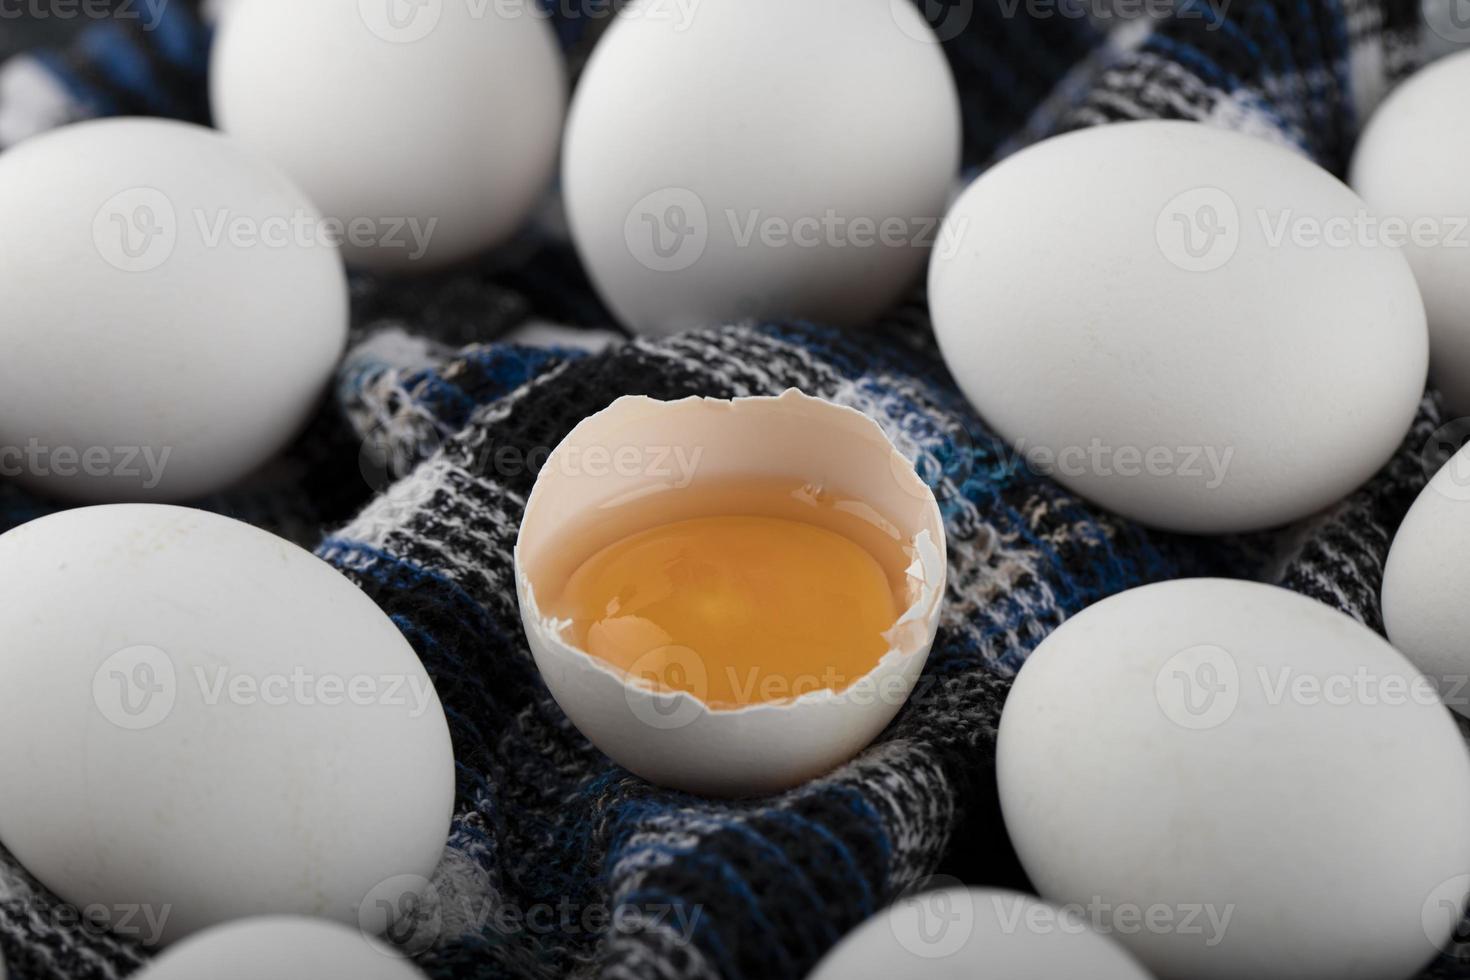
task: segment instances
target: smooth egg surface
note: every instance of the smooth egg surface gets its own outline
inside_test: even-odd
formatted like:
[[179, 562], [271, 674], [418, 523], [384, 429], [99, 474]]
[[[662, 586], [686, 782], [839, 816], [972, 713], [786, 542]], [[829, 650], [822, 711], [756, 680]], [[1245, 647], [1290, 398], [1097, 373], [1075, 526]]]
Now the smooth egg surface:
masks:
[[1431, 340], [1431, 377], [1453, 415], [1470, 415], [1470, 296], [1464, 286], [1470, 275], [1470, 189], [1464, 177], [1464, 162], [1470, 155], [1470, 108], [1465, 99], [1470, 87], [1470, 52], [1463, 52], [1431, 64], [1398, 86], [1370, 119], [1356, 147], [1350, 175], [1351, 184], [1373, 210], [1379, 235], [1406, 255], [1416, 275], [1427, 310]]
[[116, 119], [73, 124], [22, 143], [0, 157], [0, 346], [0, 473], [49, 495], [85, 502], [179, 501], [222, 490], [265, 463], [297, 433], [315, 408], [347, 341], [347, 284], [338, 247], [309, 234], [320, 216], [304, 194], [272, 165], [215, 131], [167, 120]]
[[635, 0], [623, 9], [595, 50], [578, 85], [568, 122], [563, 161], [566, 213], [578, 252], [600, 294], [625, 326], [654, 336], [746, 318], [800, 317], [842, 324], [864, 324], [898, 301], [918, 280], [958, 169], [961, 133], [958, 96], [941, 46], [915, 6], [883, 0], [706, 0], [686, 8], [656, 0]]
[[1002, 161], [968, 188], [947, 216], [945, 239], [958, 245], [935, 251], [928, 289], [936, 334], [954, 378], [977, 409], [1033, 469], [1119, 514], [1159, 528], [1195, 534], [1262, 530], [1310, 515], [1342, 498], [1376, 472], [1400, 445], [1423, 394], [1429, 349], [1424, 311], [1411, 270], [1400, 251], [1361, 244], [1350, 232], [1366, 207], [1346, 185], [1294, 151], [1258, 138], [1193, 123], [1152, 121], [1095, 127], [1040, 142]]
[[1015, 980], [1056, 980], [1067, 977], [1095, 980], [1149, 980], [1149, 975], [1116, 943], [1092, 930], [1080, 916], [1023, 894], [991, 889], [951, 887], [906, 898], [874, 916], [847, 937], [823, 959], [807, 980], [976, 980], [985, 976]]
[[385, 880], [429, 877], [444, 852], [456, 781], [448, 727], [432, 681], [399, 630], [354, 583], [313, 555], [262, 530], [206, 512], [161, 505], [114, 505], [73, 510], [35, 520], [0, 536], [0, 636], [0, 745], [0, 843], [45, 885], [75, 907], [143, 910], [132, 924], [149, 923], [145, 943], [166, 943], [244, 915], [310, 914], [356, 925], [377, 913], [364, 902]]
[[276, 162], [304, 188], [325, 215], [342, 224], [348, 264], [378, 271], [405, 272], [438, 269], [505, 242], [527, 221], [552, 182], [566, 108], [565, 66], [547, 15], [534, 3], [457, 1], [428, 3], [364, 2], [357, 0], [253, 0], [234, 4], [223, 15], [210, 66], [211, 101], [219, 127]]
[[170, 949], [134, 976], [134, 980], [329, 980], [422, 980], [423, 974], [395, 950], [344, 925], [315, 919], [287, 917], [247, 918], [208, 930]]
[[1101, 909], [1117, 938], [1159, 977], [1198, 980], [1406, 980], [1432, 959], [1457, 929], [1470, 885], [1470, 752], [1430, 681], [1376, 633], [1342, 613], [1285, 589], [1252, 582], [1194, 579], [1144, 586], [1104, 600], [1064, 623], [1037, 648], [1016, 679], [1001, 719], [997, 755], [1000, 800], [1011, 841], [1040, 895], [1054, 902]]
[[1462, 715], [1470, 716], [1470, 607], [1463, 601], [1470, 588], [1470, 472], [1470, 449], [1463, 449], [1444, 464], [1415, 501], [1397, 531], [1385, 565], [1382, 586], [1382, 611], [1389, 640], [1434, 681], [1447, 705]]

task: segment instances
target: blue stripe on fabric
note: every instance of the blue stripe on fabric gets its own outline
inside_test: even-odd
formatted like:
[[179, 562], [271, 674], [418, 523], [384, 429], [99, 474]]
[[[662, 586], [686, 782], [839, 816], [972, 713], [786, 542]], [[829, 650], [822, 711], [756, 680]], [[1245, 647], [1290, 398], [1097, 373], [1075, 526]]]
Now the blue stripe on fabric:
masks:
[[106, 93], [97, 90], [74, 72], [60, 55], [50, 50], [38, 50], [31, 55], [35, 62], [53, 76], [70, 97], [82, 107], [86, 114], [93, 116], [115, 115], [119, 107]]

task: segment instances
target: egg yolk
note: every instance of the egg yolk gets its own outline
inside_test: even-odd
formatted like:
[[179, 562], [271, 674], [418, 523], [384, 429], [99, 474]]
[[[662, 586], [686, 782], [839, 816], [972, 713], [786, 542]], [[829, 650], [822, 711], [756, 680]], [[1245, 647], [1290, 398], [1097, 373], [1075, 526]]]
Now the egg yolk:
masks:
[[874, 556], [854, 541], [834, 531], [799, 521], [757, 515], [687, 519], [641, 531], [601, 549], [578, 567], [550, 611], [558, 618], [571, 621], [572, 638], [582, 650], [660, 689], [686, 691], [716, 709], [789, 699], [821, 689], [843, 690], [871, 671], [890, 647], [883, 634], [897, 622], [897, 602], [889, 577]]

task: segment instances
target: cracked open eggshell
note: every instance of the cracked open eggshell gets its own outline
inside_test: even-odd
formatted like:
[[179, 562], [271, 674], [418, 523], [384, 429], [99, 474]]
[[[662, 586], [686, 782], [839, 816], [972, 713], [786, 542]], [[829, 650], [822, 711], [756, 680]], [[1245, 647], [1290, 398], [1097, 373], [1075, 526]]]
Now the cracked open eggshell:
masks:
[[[664, 401], [627, 396], [579, 424], [549, 456], [528, 500], [515, 552], [516, 581], [525, 631], [538, 667], [555, 700], [583, 735], [617, 763], [654, 783], [703, 795], [727, 797], [761, 795], [787, 789], [847, 762], [881, 733], [911, 694], [934, 640], [945, 586], [945, 531], [934, 494], [876, 423], [856, 410], [790, 390], [777, 397]], [[840, 499], [839, 508], [885, 534], [905, 558], [896, 624], [884, 635], [890, 646], [874, 668], [841, 690], [817, 686], [784, 700], [764, 700], [736, 707], [713, 707], [699, 697], [698, 672], [709, 669], [692, 653], [683, 667], [696, 682], [669, 688], [655, 673], [622, 670], [573, 646], [570, 622], [544, 615], [538, 603], [563, 587], [567, 576], [593, 552], [630, 534], [672, 521], [730, 515], [718, 489], [743, 480], [767, 480], [820, 491]], [[640, 515], [656, 514], [654, 521], [619, 527], [631, 501]], [[568, 538], [568, 527], [586, 530]]]

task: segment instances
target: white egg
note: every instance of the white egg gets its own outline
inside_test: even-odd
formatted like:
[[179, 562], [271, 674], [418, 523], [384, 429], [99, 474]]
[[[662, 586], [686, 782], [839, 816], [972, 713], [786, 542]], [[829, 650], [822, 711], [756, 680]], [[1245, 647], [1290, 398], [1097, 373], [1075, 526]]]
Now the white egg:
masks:
[[307, 918], [264, 917], [241, 920], [207, 930], [173, 947], [134, 976], [133, 980], [328, 980], [422, 980], [423, 974], [396, 951], [340, 924]]
[[1470, 87], [1470, 51], [1433, 63], [1397, 88], [1371, 118], [1360, 139], [1352, 163], [1350, 182], [1397, 241], [1414, 269], [1427, 309], [1431, 340], [1431, 377], [1455, 415], [1470, 415], [1470, 296], [1464, 285], [1470, 277], [1470, 188], [1465, 181], [1464, 162], [1470, 154], [1470, 107], [1464, 98]]
[[[858, 753], [885, 728], [908, 698], [924, 666], [937, 628], [946, 575], [944, 526], [933, 493], [873, 421], [857, 411], [791, 391], [779, 396], [725, 400], [692, 398], [669, 403], [628, 396], [579, 424], [549, 456], [528, 500], [515, 551], [517, 587], [526, 634], [542, 676], [557, 702], [580, 731], [614, 761], [650, 781], [687, 791], [720, 796], [758, 795], [783, 790], [828, 771]], [[848, 510], [902, 545], [907, 556], [905, 607], [887, 637], [891, 647], [872, 671], [838, 692], [815, 685], [794, 698], [767, 700], [733, 709], [713, 709], [693, 690], [664, 690], [647, 677], [626, 673], [570, 644], [565, 634], [569, 623], [544, 616], [536, 598], [561, 587], [556, 567], [565, 563], [563, 528], [632, 499], [659, 498], [665, 521], [707, 516], [706, 489], [750, 477], [776, 477], [844, 493]], [[687, 648], [673, 666], [706, 680], [718, 668]]]
[[125, 119], [75, 124], [23, 143], [0, 157], [0, 346], [0, 479], [13, 478], [51, 495], [88, 502], [184, 500], [222, 489], [262, 464], [294, 436], [313, 410], [346, 343], [347, 285], [338, 248], [310, 239], [316, 213], [301, 192], [272, 166], [215, 132], [175, 122]]
[[1060, 909], [1023, 894], [990, 889], [951, 888], [913, 896], [870, 918], [824, 958], [807, 980], [975, 980], [987, 976], [1012, 980], [1058, 980], [1067, 976], [1095, 980], [1149, 980], [1148, 975], [1122, 948], [1095, 931], [1079, 911]]
[[1396, 980], [1413, 976], [1454, 933], [1470, 886], [1470, 752], [1429, 681], [1381, 637], [1340, 612], [1289, 591], [1257, 583], [1205, 579], [1145, 586], [1102, 601], [1065, 623], [1043, 642], [1020, 672], [1001, 719], [997, 758], [1000, 799], [1012, 841], [1033, 883], [1048, 900], [1099, 909], [1120, 941], [1159, 977], [1199, 980]]
[[602, 297], [626, 326], [650, 335], [747, 318], [797, 317], [859, 325], [884, 312], [919, 278], [958, 168], [960, 145], [958, 97], [942, 49], [915, 7], [889, 0], [704, 0], [687, 8], [654, 0], [636, 0], [623, 9], [594, 52], [573, 101], [563, 158], [567, 215], [579, 253]]
[[114, 505], [73, 510], [31, 522], [0, 536], [0, 636], [0, 745], [0, 842], [37, 878], [72, 905], [116, 913], [108, 924], [146, 943], [169, 942], [217, 923], [255, 914], [311, 914], [353, 924], [375, 921], [363, 901], [388, 881], [428, 878], [444, 852], [456, 782], [448, 727], [433, 684], [402, 634], [362, 591], [316, 556], [256, 528], [205, 512], [160, 505]]
[[1447, 706], [1470, 718], [1470, 611], [1463, 599], [1470, 591], [1470, 446], [1457, 453], [1436, 473], [1410, 509], [1396, 533], [1385, 566], [1382, 587], [1382, 612], [1390, 642], [1436, 682]]
[[552, 29], [534, 0], [412, 3], [354, 0], [253, 0], [230, 7], [223, 19], [210, 64], [211, 100], [219, 127], [275, 160], [299, 182], [324, 213], [344, 226], [348, 264], [386, 272], [432, 269], [470, 257], [509, 238], [526, 222], [551, 183], [565, 114], [566, 72]]
[[1351, 190], [1305, 158], [1260, 139], [1187, 122], [1145, 122], [1093, 128], [1047, 140], [1010, 157], [979, 178], [959, 199], [946, 220], [945, 247], [934, 253], [929, 292], [935, 330], [948, 365], [977, 410], [1032, 466], [1093, 501], [1148, 525], [1185, 532], [1218, 533], [1267, 528], [1309, 515], [1348, 494], [1386, 462], [1402, 440], [1423, 393], [1428, 343], [1423, 309], [1410, 269], [1399, 251], [1357, 244], [1350, 226], [1365, 210]]

